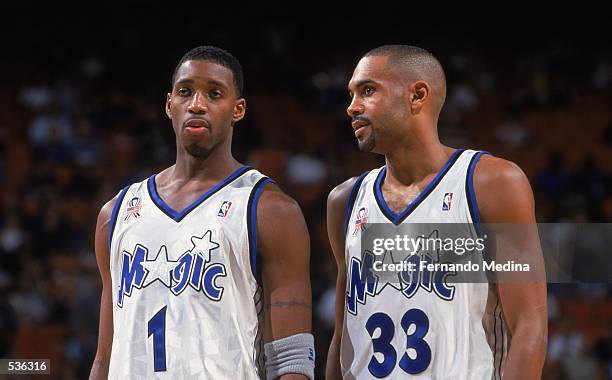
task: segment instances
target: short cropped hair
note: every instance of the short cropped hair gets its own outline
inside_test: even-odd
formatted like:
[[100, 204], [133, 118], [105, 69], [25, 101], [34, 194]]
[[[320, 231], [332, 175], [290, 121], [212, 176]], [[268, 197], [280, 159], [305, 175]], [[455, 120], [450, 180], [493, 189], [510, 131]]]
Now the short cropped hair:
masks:
[[187, 52], [180, 60], [174, 70], [172, 78], [172, 85], [174, 85], [179, 67], [185, 62], [192, 60], [209, 61], [224, 66], [232, 72], [235, 89], [238, 97], [242, 97], [244, 84], [242, 67], [239, 61], [230, 53], [220, 48], [212, 46], [198, 46]]

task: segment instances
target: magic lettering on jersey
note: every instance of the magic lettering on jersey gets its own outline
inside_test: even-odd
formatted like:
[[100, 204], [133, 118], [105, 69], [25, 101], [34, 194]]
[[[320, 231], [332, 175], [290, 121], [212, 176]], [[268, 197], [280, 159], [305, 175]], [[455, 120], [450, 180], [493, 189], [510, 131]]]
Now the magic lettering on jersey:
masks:
[[218, 242], [213, 241], [211, 230], [207, 230], [202, 236], [191, 236], [192, 248], [184, 253], [176, 260], [168, 260], [167, 246], [161, 246], [154, 259], [148, 248], [137, 243], [132, 253], [126, 251], [122, 251], [122, 265], [120, 282], [117, 301], [118, 306], [122, 308], [125, 295], [130, 297], [135, 289], [143, 289], [157, 281], [167, 287], [173, 295], [178, 296], [189, 286], [197, 292], [202, 291], [206, 297], [213, 301], [221, 301], [224, 289], [218, 282], [219, 277], [227, 277], [226, 267], [221, 263], [215, 263], [211, 261], [211, 254], [220, 247]]
[[[387, 251], [379, 258], [367, 249], [362, 256], [362, 260], [352, 256], [348, 271], [346, 305], [347, 311], [355, 316], [358, 312], [357, 307], [358, 303], [365, 306], [368, 296], [374, 297], [380, 294], [386, 286], [390, 286], [410, 300], [420, 289], [430, 292], [434, 292], [441, 300], [452, 301], [455, 293], [455, 286], [447, 283], [447, 277], [458, 274], [456, 272], [420, 270], [398, 272], [396, 281], [381, 280], [379, 275], [374, 270], [374, 262], [379, 261], [396, 264], [402, 261], [413, 263], [415, 268], [419, 268], [420, 260], [428, 264], [440, 262], [439, 250], [429, 251], [422, 250], [397, 261], [393, 258], [393, 251]], [[433, 232], [430, 237], [434, 236], [437, 232]]]

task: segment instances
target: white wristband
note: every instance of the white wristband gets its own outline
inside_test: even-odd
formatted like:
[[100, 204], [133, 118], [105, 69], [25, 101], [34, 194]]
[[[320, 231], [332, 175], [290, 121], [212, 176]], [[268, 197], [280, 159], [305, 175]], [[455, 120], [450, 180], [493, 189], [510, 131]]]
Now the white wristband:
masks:
[[308, 333], [301, 333], [267, 343], [264, 346], [266, 361], [266, 379], [271, 380], [275, 379], [285, 374], [302, 374], [314, 380], [315, 355], [313, 335]]

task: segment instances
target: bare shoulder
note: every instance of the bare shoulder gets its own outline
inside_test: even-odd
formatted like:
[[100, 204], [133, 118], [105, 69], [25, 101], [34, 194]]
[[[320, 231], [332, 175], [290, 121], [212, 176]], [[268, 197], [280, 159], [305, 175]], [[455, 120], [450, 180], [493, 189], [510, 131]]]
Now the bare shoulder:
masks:
[[109, 234], [112, 222], [112, 217], [113, 210], [119, 198], [119, 194], [104, 204], [100, 210], [97, 220], [95, 234], [95, 255], [102, 278], [103, 283], [108, 282], [110, 278], [109, 265]]
[[526, 175], [518, 165], [511, 161], [486, 154], [481, 156], [480, 160], [475, 169], [474, 184], [477, 187], [503, 187], [519, 183], [528, 183]]
[[267, 183], [263, 189], [257, 208], [259, 222], [263, 220], [267, 221], [270, 219], [285, 222], [290, 221], [296, 218], [301, 218], [302, 214], [301, 210], [296, 200], [295, 200], [280, 189], [279, 186], [274, 183]]
[[328, 235], [334, 256], [336, 260], [339, 269], [342, 269], [344, 264], [344, 239], [343, 239], [345, 224], [345, 215], [346, 209], [352, 190], [357, 182], [359, 177], [352, 177], [334, 188], [330, 193], [327, 200], [327, 225]]
[[274, 183], [269, 183], [263, 188], [257, 207], [257, 233], [259, 250], [265, 259], [264, 263], [270, 263], [279, 259], [285, 261], [295, 257], [303, 266], [302, 259], [306, 260], [309, 256], [309, 244], [310, 240], [305, 220], [297, 201], [285, 193]]
[[328, 213], [332, 212], [334, 213], [339, 212], [343, 213], [349, 198], [352, 190], [356, 183], [359, 177], [352, 177], [332, 189], [328, 196], [327, 205]]
[[[305, 220], [299, 204], [295, 200], [280, 189], [274, 182], [265, 185], [261, 194], [257, 207], [257, 221], [258, 235], [263, 242], [263, 246], [267, 246], [271, 242], [296, 240], [301, 242], [305, 239], [309, 239]], [[278, 239], [280, 235], [284, 239]]]
[[97, 221], [98, 229], [108, 228], [111, 222], [112, 212], [118, 200], [119, 195], [117, 195], [104, 204], [101, 208], [98, 215]]
[[533, 193], [527, 177], [520, 167], [513, 162], [489, 155], [483, 155], [476, 166], [473, 179], [474, 189], [483, 222], [494, 223], [531, 222], [535, 221]]

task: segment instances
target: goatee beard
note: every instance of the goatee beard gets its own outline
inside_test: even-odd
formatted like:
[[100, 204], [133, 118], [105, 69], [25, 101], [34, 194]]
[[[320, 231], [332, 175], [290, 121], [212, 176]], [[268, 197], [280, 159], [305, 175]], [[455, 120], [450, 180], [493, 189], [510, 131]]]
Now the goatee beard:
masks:
[[191, 144], [185, 148], [188, 154], [197, 159], [202, 160], [206, 159], [210, 154], [211, 152], [209, 149], [199, 146], [196, 144]]
[[360, 151], [365, 152], [371, 152], [374, 148], [376, 144], [376, 140], [374, 135], [372, 132], [369, 137], [368, 137], [363, 141], [358, 141], [358, 147]]

